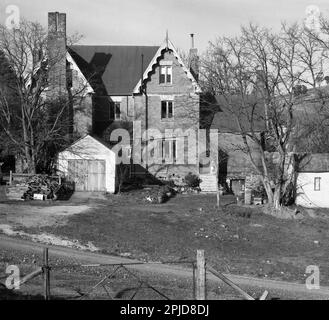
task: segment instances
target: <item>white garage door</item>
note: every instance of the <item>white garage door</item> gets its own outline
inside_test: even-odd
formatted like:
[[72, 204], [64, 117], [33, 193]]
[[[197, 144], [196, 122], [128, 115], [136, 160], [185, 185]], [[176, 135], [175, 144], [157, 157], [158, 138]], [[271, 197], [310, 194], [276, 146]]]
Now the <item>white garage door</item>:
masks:
[[68, 160], [68, 173], [70, 180], [74, 182], [76, 191], [106, 191], [106, 169], [105, 160]]

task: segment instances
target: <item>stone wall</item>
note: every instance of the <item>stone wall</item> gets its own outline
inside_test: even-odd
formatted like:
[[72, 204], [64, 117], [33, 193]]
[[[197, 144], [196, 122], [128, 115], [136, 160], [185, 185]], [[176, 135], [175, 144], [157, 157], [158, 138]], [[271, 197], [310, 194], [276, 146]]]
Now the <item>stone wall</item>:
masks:
[[[175, 57], [171, 52], [165, 52], [162, 57], [154, 68], [146, 84], [147, 96], [143, 95], [134, 95], [134, 119], [141, 122], [142, 133], [146, 128], [159, 130], [164, 135], [165, 129], [171, 129], [175, 131], [173, 136], [184, 135], [190, 128], [196, 132], [199, 128], [199, 116], [200, 102], [199, 95], [195, 94], [192, 82], [187, 76]], [[155, 176], [161, 177], [165, 176], [170, 177], [184, 176], [190, 172], [198, 174], [198, 161], [197, 156], [193, 159], [192, 163], [188, 163], [188, 154], [189, 150], [186, 138], [184, 144], [184, 163], [176, 164], [153, 164], [148, 167], [148, 171]], [[172, 65], [172, 84], [159, 84], [160, 70], [160, 61], [169, 61]], [[161, 100], [173, 101], [173, 117], [169, 119], [161, 119]], [[148, 112], [147, 123], [146, 125], [146, 108]], [[146, 167], [145, 163], [141, 166]], [[181, 152], [181, 149], [176, 151]]]

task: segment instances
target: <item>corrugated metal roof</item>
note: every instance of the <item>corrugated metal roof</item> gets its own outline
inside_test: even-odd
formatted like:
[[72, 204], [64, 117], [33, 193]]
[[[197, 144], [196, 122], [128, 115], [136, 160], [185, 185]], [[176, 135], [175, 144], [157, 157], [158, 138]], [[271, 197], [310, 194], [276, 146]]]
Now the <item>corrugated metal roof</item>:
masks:
[[101, 46], [79, 45], [69, 47], [69, 52], [96, 92], [100, 90], [106, 90], [101, 94], [108, 95], [130, 95], [141, 77], [141, 56], [144, 55], [143, 73], [144, 72], [159, 48], [159, 46]]

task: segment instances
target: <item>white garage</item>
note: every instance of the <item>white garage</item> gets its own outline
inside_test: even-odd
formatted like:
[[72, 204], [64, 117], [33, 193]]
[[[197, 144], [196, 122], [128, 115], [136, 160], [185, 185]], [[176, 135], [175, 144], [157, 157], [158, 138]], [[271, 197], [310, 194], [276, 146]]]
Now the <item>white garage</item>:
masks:
[[68, 148], [59, 154], [58, 159], [58, 168], [61, 174], [75, 183], [75, 191], [105, 192], [114, 193], [116, 188], [116, 157], [115, 153], [99, 140], [89, 135], [88, 135], [80, 139]]

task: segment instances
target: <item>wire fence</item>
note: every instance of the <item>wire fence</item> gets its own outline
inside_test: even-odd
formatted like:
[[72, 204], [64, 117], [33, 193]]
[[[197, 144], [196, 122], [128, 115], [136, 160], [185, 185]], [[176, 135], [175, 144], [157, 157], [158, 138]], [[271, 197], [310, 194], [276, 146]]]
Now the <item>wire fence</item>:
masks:
[[[68, 264], [62, 263], [58, 265], [51, 263], [48, 254], [48, 248], [44, 248], [42, 265], [39, 267], [35, 265], [25, 266], [25, 275], [20, 277], [19, 282], [15, 284], [14, 292], [20, 293], [28, 296], [32, 299], [43, 299], [47, 300], [54, 299], [79, 300], [88, 299], [121, 299], [126, 300], [143, 299], [146, 297], [149, 299], [163, 299], [167, 300], [187, 298], [190, 299], [195, 299], [195, 261], [170, 261], [149, 263], [145, 262], [91, 264], [74, 263]], [[191, 270], [191, 275], [182, 286], [175, 284], [170, 277], [163, 279], [156, 273], [152, 272], [154, 266], [159, 264], [166, 265], [183, 265], [187, 267], [186, 270]], [[0, 286], [5, 287], [4, 283], [8, 278], [8, 274], [0, 276]]]
[[[94, 299], [126, 300], [145, 299], [185, 300], [184, 299], [207, 300], [207, 275], [211, 275], [227, 285], [245, 300], [256, 300], [253, 297], [225, 276], [206, 263], [203, 250], [197, 250], [196, 261], [172, 261], [148, 263], [144, 262], [88, 264], [79, 264], [75, 263], [69, 264], [52, 265], [49, 260], [48, 248], [44, 248], [42, 266], [29, 270], [25, 276], [19, 278], [15, 286], [21, 292], [26, 292], [31, 299], [42, 299], [46, 300], [55, 299], [75, 300]], [[168, 273], [166, 277], [162, 277], [152, 269], [158, 264], [165, 265], [185, 266], [184, 270], [185, 274], [191, 272], [190, 276], [178, 280], [179, 276], [175, 276], [175, 272]], [[0, 276], [0, 288], [5, 286], [3, 282], [8, 279], [8, 275]], [[267, 290], [260, 297], [261, 301], [267, 298]]]

